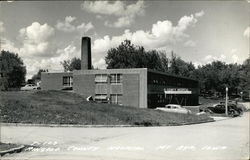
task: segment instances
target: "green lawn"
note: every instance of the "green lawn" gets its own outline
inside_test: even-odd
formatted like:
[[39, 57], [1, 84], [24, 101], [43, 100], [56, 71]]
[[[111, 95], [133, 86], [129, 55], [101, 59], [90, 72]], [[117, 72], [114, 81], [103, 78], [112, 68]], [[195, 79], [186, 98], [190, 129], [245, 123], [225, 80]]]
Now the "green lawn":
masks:
[[132, 107], [115, 105], [94, 103], [88, 102], [82, 97], [74, 93], [59, 91], [33, 91], [29, 92], [21, 91], [11, 92], [0, 92], [0, 98], [1, 120], [6, 123], [25, 123], [48, 124], [67, 124], [98, 125], [140, 125], [144, 126], [157, 125], [178, 125], [184, 123], [193, 123], [210, 120], [212, 119], [204, 115], [197, 116], [193, 114], [188, 115], [175, 113], [168, 113], [161, 111], [156, 111], [152, 109], [141, 109]]

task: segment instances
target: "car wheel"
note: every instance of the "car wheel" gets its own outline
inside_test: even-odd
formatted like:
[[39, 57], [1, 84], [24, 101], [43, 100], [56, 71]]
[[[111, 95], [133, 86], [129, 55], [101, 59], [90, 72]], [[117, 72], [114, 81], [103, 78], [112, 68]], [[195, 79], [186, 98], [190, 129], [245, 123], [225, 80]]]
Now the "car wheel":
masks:
[[232, 111], [229, 111], [229, 115], [233, 117], [235, 115], [235, 111], [234, 110], [230, 110]]

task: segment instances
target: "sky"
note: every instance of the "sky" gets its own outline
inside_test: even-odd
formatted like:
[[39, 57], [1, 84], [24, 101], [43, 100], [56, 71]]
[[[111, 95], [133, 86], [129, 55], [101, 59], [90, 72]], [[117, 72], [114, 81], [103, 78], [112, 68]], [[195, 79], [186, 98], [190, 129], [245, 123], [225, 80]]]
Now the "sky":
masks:
[[127, 38], [135, 45], [142, 46], [147, 50], [154, 50], [164, 51], [169, 58], [172, 51], [184, 60], [188, 62], [192, 62], [195, 66], [202, 65], [218, 60], [228, 63], [236, 63], [241, 64], [250, 55], [250, 4], [249, 0], [235, 1], [156, 1], [145, 0], [147, 1], [26, 1], [0, 2], [0, 27], [1, 49], [7, 50], [18, 54], [23, 60], [27, 70], [27, 79], [38, 72], [39, 69], [47, 69], [51, 72], [60, 72], [64, 70], [60, 63], [64, 60], [68, 60], [74, 57], [80, 58], [80, 49], [81, 37], [86, 36], [91, 37], [92, 58], [92, 62], [95, 68], [106, 69], [105, 58], [109, 49], [117, 46]]

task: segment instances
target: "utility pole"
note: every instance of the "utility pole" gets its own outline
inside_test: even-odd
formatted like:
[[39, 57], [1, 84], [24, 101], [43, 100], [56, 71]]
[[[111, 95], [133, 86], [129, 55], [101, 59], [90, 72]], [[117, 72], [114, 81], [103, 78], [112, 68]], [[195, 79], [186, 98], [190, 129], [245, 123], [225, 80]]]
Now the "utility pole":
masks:
[[226, 97], [225, 101], [226, 99], [225, 104], [225, 113], [227, 117], [228, 115], [228, 87], [226, 87]]

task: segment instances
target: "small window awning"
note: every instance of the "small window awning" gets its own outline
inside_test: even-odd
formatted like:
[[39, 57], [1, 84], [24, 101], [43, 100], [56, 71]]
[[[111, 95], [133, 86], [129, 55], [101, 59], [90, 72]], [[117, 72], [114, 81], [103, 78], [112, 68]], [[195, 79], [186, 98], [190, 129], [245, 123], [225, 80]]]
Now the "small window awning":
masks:
[[107, 75], [101, 75], [103, 76], [97, 75], [95, 78], [95, 82], [107, 82], [108, 78]]
[[106, 99], [107, 99], [107, 96], [105, 95], [98, 95], [94, 97], [96, 98], [94, 99], [103, 99], [101, 100]]
[[192, 91], [164, 91], [165, 94], [192, 94]]

